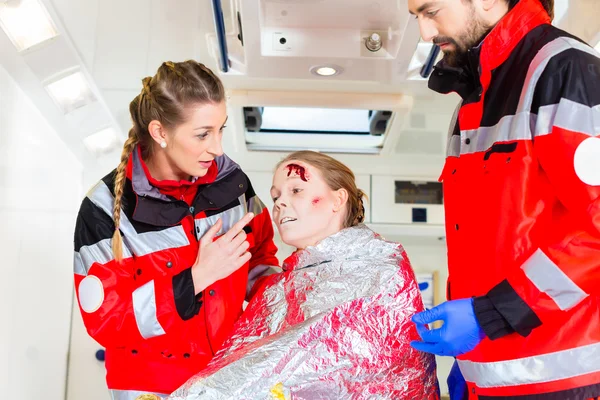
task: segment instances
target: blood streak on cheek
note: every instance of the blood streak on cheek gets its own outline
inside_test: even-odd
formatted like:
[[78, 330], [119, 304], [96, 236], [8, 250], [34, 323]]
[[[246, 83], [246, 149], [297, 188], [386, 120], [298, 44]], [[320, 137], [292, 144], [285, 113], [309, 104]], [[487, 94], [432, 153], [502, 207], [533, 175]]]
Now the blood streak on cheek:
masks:
[[322, 199], [318, 197], [312, 200], [312, 205], [315, 206], [316, 206]]
[[308, 175], [304, 167], [301, 166], [296, 164], [290, 164], [285, 167], [289, 170], [287, 176], [289, 177], [292, 173], [293, 172], [294, 174], [299, 176], [303, 181], [307, 182], [308, 180]]

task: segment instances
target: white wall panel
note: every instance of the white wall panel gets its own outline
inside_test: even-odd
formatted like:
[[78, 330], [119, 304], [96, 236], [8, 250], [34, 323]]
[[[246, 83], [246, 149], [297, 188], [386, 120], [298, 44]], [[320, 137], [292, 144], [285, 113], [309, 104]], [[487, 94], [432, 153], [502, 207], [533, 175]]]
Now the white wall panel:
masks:
[[74, 223], [81, 196], [81, 166], [56, 133], [4, 69], [0, 67], [0, 176], [0, 245], [2, 253], [0, 288], [0, 317], [4, 323], [0, 334], [0, 391], [6, 398], [24, 400], [50, 399], [55, 400], [64, 399], [73, 286], [72, 265]]

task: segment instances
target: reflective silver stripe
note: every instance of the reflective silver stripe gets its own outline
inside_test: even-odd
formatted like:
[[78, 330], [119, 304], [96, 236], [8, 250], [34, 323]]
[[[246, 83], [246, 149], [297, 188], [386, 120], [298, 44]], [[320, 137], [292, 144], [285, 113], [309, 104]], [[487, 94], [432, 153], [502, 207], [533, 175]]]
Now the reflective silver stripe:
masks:
[[[554, 40], [543, 47], [534, 58], [529, 67], [524, 86], [515, 115], [508, 115], [504, 117], [494, 126], [461, 131], [460, 154], [467, 154], [485, 151], [492, 147], [493, 143], [522, 140], [530, 140], [534, 137], [548, 134], [552, 132], [552, 127], [556, 126], [594, 136], [600, 134], [600, 105], [592, 108], [563, 98], [559, 104], [540, 107], [537, 116], [531, 114], [531, 107], [536, 86], [549, 61], [558, 54], [572, 48], [597, 56], [600, 56], [594, 49], [574, 39], [562, 37]], [[448, 155], [451, 155], [452, 147], [448, 146]], [[469, 144], [466, 144], [468, 138]]]
[[512, 360], [483, 363], [464, 360], [457, 360], [461, 371], [466, 381], [474, 383], [481, 388], [488, 388], [523, 385], [550, 382], [575, 377], [600, 371], [600, 343], [593, 344], [567, 350], [546, 354]]
[[197, 236], [199, 240], [206, 232], [211, 227], [216, 223], [220, 217], [222, 220], [222, 229], [215, 235], [218, 236], [225, 233], [237, 222], [245, 215], [245, 208], [242, 204], [215, 215], [201, 219], [196, 219], [195, 221]]
[[[74, 252], [74, 264], [73, 266], [74, 274], [78, 275], [87, 276], [87, 274], [89, 266], [85, 264], [82, 258], [78, 252]], [[94, 260], [93, 259], [92, 263], [96, 261]]]
[[446, 152], [446, 156], [458, 157], [460, 154], [460, 141], [456, 134], [455, 136], [454, 133], [455, 127], [458, 122], [458, 117], [460, 109], [462, 106], [462, 100], [457, 105], [454, 112], [449, 126], [447, 147]]
[[257, 195], [254, 196], [247, 201], [244, 193], [243, 195], [239, 197], [240, 204], [245, 207], [245, 212], [251, 212], [255, 215], [260, 214], [266, 206], [260, 199]]
[[276, 266], [262, 265], [262, 264], [256, 266], [249, 271], [248, 278], [247, 288], [246, 293], [246, 297], [248, 297], [254, 285], [258, 279], [262, 277], [267, 276], [281, 272], [280, 268]]
[[151, 394], [159, 396], [161, 398], [165, 398], [169, 396], [168, 394], [164, 394], [144, 391], [122, 390], [110, 390], [111, 398], [113, 400], [135, 400], [139, 396], [146, 394]]
[[[114, 205], [114, 198], [109, 189], [103, 181], [99, 181], [88, 193], [87, 196], [95, 205], [101, 209], [112, 218], [113, 217], [113, 213], [112, 209]], [[121, 209], [121, 223], [120, 230], [126, 235], [135, 235], [136, 233]]]
[[133, 293], [132, 296], [135, 319], [140, 333], [143, 338], [146, 339], [166, 334], [164, 330], [157, 319], [157, 312], [154, 281], [151, 281], [136, 289]]
[[246, 201], [246, 196], [244, 192], [238, 199], [240, 203], [244, 208], [246, 214], [248, 211], [248, 204]]
[[248, 200], [248, 212], [252, 212], [256, 215], [260, 214], [266, 206], [265, 205], [256, 194], [255, 196], [254, 196]]
[[449, 140], [448, 142], [447, 151], [447, 156], [457, 157], [460, 155], [461, 147], [461, 138], [457, 135], [452, 135]]
[[549, 105], [540, 107], [535, 125], [535, 136], [538, 136], [551, 133], [554, 126], [568, 130], [574, 131], [592, 136], [596, 136], [600, 134], [600, 105], [589, 107], [572, 101], [562, 97], [559, 104]]
[[[102, 264], [106, 264], [114, 259], [114, 255], [111, 248], [112, 239], [105, 239], [93, 245], [82, 246], [78, 252], [74, 252], [74, 273], [80, 275], [86, 276], [92, 264], [95, 262]], [[123, 247], [123, 258], [127, 258], [131, 257], [131, 253], [127, 247]]]
[[[121, 209], [120, 228], [124, 235], [124, 242], [135, 255], [141, 256], [168, 249], [186, 246], [190, 244], [182, 226], [177, 226], [160, 231], [154, 232], [147, 232], [138, 234], [135, 229]], [[112, 208], [114, 205], [114, 197], [104, 182], [100, 181], [88, 194], [88, 198], [112, 218]]]
[[467, 154], [485, 151], [492, 147], [493, 144], [499, 142], [506, 142], [510, 141], [532, 139], [531, 130], [531, 121], [529, 112], [524, 112], [514, 115], [509, 115], [502, 118], [497, 125], [489, 127], [481, 127], [477, 129], [461, 131], [460, 154]]
[[560, 37], [550, 42], [543, 47], [539, 51], [530, 64], [524, 86], [517, 109], [517, 113], [524, 111], [530, 111], [533, 100], [534, 92], [539, 79], [552, 57], [562, 52], [572, 48], [576, 49], [595, 56], [600, 57], [600, 54], [590, 47], [572, 38]]
[[[546, 135], [552, 132], [552, 127], [555, 126], [583, 133], [592, 136], [600, 134], [600, 106], [590, 107], [563, 98], [559, 104], [543, 106], [539, 109], [537, 116], [527, 111], [521, 112], [515, 115], [509, 115], [502, 118], [497, 125], [489, 127], [481, 127], [477, 129], [461, 131], [460, 154], [467, 154], [485, 151], [492, 147], [493, 143], [521, 140], [530, 140], [538, 136]], [[470, 144], [466, 144], [468, 138]]]
[[130, 236], [124, 236], [124, 240], [132, 250], [135, 255], [140, 256], [164, 250], [187, 246], [190, 244], [184, 230], [183, 226], [179, 225], [174, 227], [168, 228], [161, 231], [151, 232], [147, 232]]
[[563, 311], [571, 309], [585, 299], [588, 295], [559, 268], [544, 252], [538, 249], [532, 255], [521, 267], [531, 282], [541, 291], [547, 294], [557, 305]]

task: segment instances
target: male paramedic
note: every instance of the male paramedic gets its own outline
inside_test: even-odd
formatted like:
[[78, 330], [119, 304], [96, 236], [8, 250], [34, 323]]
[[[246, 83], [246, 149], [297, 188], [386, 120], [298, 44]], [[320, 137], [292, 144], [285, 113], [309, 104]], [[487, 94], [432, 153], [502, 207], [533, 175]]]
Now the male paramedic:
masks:
[[[553, 0], [408, 0], [409, 10], [417, 19], [423, 39], [438, 44], [445, 55], [430, 77], [429, 88], [441, 93], [456, 92], [462, 99], [451, 126], [446, 163], [440, 178], [444, 185], [449, 274], [446, 303], [413, 317], [423, 341], [412, 343], [418, 350], [456, 358], [467, 386], [463, 398], [487, 400], [495, 399], [582, 400], [600, 397], [600, 55], [583, 41], [552, 26]], [[427, 330], [424, 325], [439, 320], [445, 322], [440, 329]], [[600, 1], [591, 1], [589, 5], [600, 13]]]

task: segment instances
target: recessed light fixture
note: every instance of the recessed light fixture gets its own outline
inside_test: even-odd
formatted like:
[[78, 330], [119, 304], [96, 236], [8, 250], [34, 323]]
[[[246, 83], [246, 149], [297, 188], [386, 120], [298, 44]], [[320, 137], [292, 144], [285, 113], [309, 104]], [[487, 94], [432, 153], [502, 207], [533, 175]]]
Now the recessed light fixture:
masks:
[[310, 72], [315, 75], [325, 77], [333, 76], [341, 74], [343, 70], [342, 68], [336, 65], [323, 65], [319, 66], [311, 67]]
[[88, 150], [92, 153], [96, 155], [100, 155], [105, 154], [115, 149], [119, 146], [119, 139], [117, 134], [114, 129], [109, 127], [101, 130], [83, 139], [84, 144]]
[[57, 36], [58, 32], [53, 22], [43, 4], [38, 0], [10, 0], [0, 3], [0, 25], [6, 33], [18, 51], [23, 51]]
[[96, 99], [85, 77], [81, 71], [76, 71], [45, 85], [48, 92], [57, 105], [62, 109], [63, 113], [67, 114], [79, 108], [87, 105], [95, 101]]

